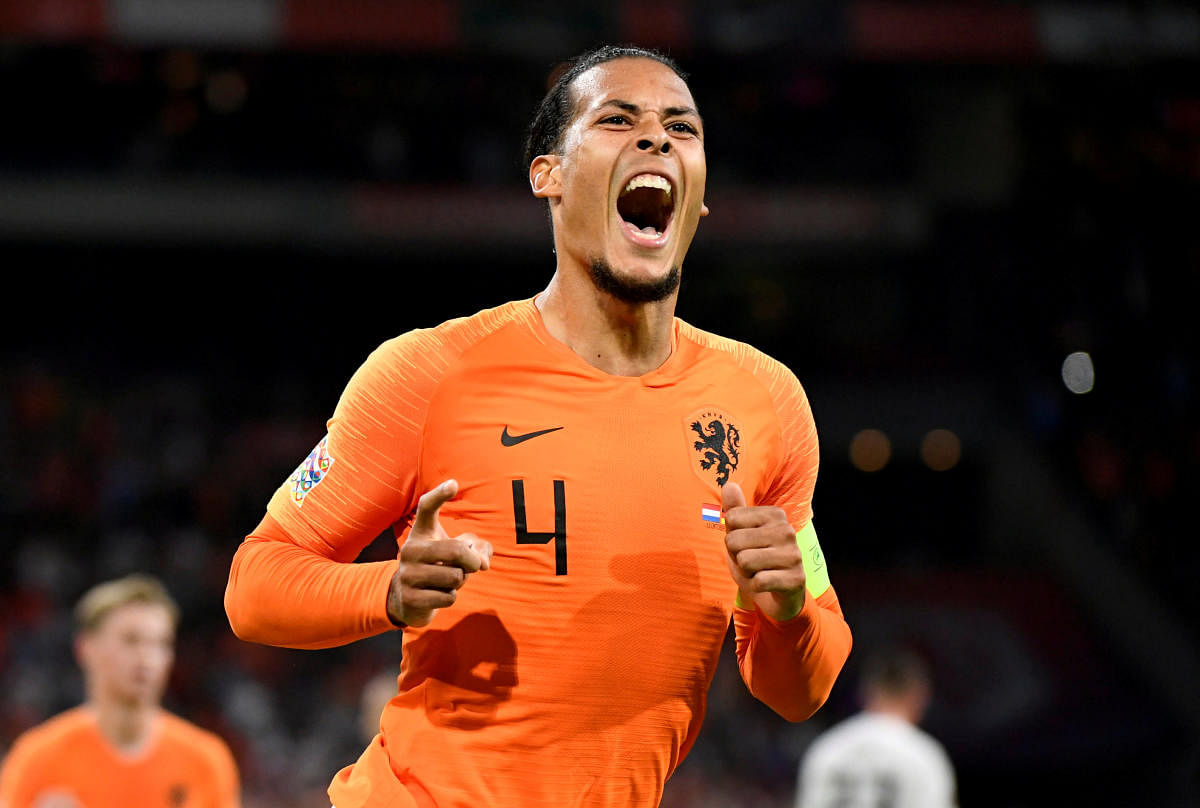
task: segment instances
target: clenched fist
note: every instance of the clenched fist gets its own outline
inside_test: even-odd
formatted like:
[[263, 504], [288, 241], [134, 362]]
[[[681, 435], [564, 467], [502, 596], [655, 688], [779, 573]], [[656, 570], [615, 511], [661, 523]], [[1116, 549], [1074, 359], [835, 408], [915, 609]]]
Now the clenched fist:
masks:
[[742, 602], [747, 606], [752, 603], [762, 612], [775, 621], [784, 621], [796, 616], [804, 605], [806, 576], [795, 532], [782, 509], [768, 506], [747, 506], [745, 496], [738, 484], [729, 481], [722, 489], [722, 505], [725, 512], [726, 542], [730, 572], [739, 588]]

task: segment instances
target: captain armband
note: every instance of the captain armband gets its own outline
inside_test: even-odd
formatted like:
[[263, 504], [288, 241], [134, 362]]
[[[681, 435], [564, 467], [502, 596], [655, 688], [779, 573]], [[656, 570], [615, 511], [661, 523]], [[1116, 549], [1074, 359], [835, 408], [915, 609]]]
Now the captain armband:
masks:
[[796, 535], [797, 544], [800, 550], [805, 573], [807, 593], [814, 598], [818, 597], [831, 587], [827, 565], [813, 524], [810, 520]]

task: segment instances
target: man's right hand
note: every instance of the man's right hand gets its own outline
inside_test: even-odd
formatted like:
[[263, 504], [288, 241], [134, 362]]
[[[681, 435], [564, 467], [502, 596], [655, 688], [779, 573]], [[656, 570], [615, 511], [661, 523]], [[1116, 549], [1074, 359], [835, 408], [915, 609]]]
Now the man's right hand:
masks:
[[450, 538], [438, 521], [438, 511], [443, 504], [458, 495], [458, 483], [454, 480], [447, 480], [421, 496], [410, 533], [399, 553], [399, 566], [392, 578], [387, 598], [387, 611], [390, 619], [398, 625], [418, 627], [428, 625], [437, 609], [452, 605], [456, 599], [457, 591], [466, 581], [470, 573], [489, 569], [493, 549], [489, 543], [468, 532]]

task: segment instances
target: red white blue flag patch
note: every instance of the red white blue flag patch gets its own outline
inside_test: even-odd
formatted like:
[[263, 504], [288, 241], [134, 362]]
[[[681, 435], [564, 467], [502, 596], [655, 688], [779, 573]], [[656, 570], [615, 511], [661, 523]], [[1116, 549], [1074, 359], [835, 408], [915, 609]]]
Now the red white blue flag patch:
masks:
[[297, 507], [301, 507], [305, 498], [325, 477], [335, 460], [328, 450], [328, 434], [314, 447], [308, 456], [297, 468], [290, 479], [292, 500]]
[[706, 503], [701, 505], [701, 517], [707, 526], [718, 527], [723, 527], [725, 520], [719, 505]]

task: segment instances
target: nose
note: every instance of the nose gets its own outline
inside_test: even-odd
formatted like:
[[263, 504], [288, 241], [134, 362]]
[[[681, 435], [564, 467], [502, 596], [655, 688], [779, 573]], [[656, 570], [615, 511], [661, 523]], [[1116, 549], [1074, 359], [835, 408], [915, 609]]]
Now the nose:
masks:
[[637, 142], [637, 148], [641, 151], [650, 152], [657, 151], [664, 155], [669, 153], [671, 146], [667, 133], [664, 131], [660, 131], [641, 137]]

